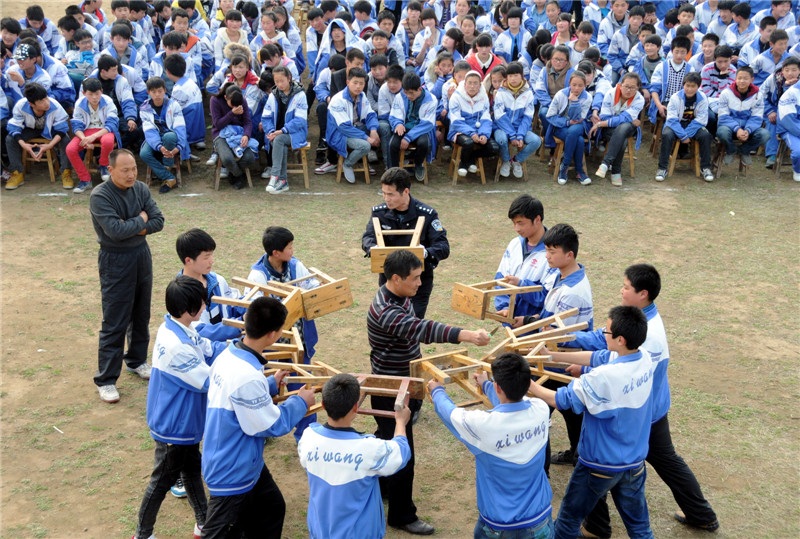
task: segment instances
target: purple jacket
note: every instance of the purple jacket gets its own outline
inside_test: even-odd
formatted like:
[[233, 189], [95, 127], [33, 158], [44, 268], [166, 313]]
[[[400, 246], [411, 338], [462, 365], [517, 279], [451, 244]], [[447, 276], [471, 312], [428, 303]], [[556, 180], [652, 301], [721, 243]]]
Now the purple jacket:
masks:
[[251, 116], [246, 100], [243, 104], [243, 114], [239, 115], [233, 114], [224, 97], [219, 97], [215, 96], [210, 99], [210, 109], [212, 121], [212, 140], [216, 139], [219, 135], [221, 130], [230, 125], [235, 125], [243, 127], [245, 133], [252, 133]]

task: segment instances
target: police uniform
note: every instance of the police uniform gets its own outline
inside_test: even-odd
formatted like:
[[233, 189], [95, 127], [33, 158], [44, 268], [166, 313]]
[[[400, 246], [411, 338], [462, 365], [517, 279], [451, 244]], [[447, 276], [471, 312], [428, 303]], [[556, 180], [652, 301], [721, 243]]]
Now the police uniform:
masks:
[[[445, 259], [449, 256], [450, 248], [446, 232], [435, 209], [409, 196], [409, 208], [405, 212], [389, 209], [385, 203], [373, 207], [370, 219], [362, 238], [362, 248], [368, 257], [371, 248], [377, 245], [372, 219], [377, 216], [383, 230], [414, 230], [419, 216], [425, 217], [425, 225], [421, 234], [420, 243], [425, 249], [424, 270], [421, 276], [422, 283], [416, 295], [411, 298], [416, 316], [424, 319], [433, 284], [433, 271], [441, 260]], [[387, 246], [405, 246], [410, 244], [410, 236], [404, 235], [388, 235], [384, 239]], [[386, 281], [385, 275], [379, 274], [379, 286], [383, 285]]]

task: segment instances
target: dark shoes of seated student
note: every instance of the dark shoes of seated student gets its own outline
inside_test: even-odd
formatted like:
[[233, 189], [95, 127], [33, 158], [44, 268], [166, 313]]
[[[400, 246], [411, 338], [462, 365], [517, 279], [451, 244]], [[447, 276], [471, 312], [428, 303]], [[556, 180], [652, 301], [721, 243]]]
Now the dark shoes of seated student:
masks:
[[228, 179], [230, 183], [235, 190], [240, 190], [244, 187], [243, 178], [242, 176], [236, 176], [230, 175]]
[[415, 177], [416, 181], [420, 182], [424, 182], [425, 178], [425, 170], [424, 166], [415, 166]]
[[419, 535], [431, 535], [435, 532], [435, 528], [431, 525], [425, 522], [418, 518], [417, 520], [409, 524], [400, 527], [398, 528], [402, 530], [412, 534]]
[[595, 534], [587, 530], [584, 525], [581, 525], [578, 536], [578, 538], [583, 539], [610, 539], [610, 536], [603, 536]]
[[176, 187], [177, 183], [176, 179], [172, 178], [172, 179], [165, 180], [159, 190], [160, 193], [167, 193], [169, 192]]
[[682, 524], [701, 530], [711, 532], [715, 532], [719, 527], [719, 521], [715, 519], [711, 522], [705, 523], [698, 523], [689, 521], [685, 515], [682, 511], [677, 511], [674, 515], [675, 520]]
[[562, 451], [552, 455], [550, 460], [551, 464], [562, 465], [568, 465], [575, 466], [578, 460], [578, 456], [577, 452], [570, 449]]

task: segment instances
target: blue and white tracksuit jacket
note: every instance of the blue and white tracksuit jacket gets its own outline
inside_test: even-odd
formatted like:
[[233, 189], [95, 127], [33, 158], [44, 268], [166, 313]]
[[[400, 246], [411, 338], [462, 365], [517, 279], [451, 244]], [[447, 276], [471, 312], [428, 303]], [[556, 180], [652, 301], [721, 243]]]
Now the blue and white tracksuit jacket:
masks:
[[392, 93], [387, 84], [384, 83], [379, 89], [378, 100], [378, 105], [377, 116], [379, 120], [389, 121], [389, 117], [394, 100], [397, 96], [402, 94], [402, 90], [395, 94]]
[[[422, 100], [419, 110], [418, 123], [404, 134], [403, 139], [412, 143], [418, 138], [427, 134], [429, 147], [427, 162], [432, 162], [436, 153], [436, 115], [438, 107], [438, 102], [431, 92], [423, 89], [423, 93], [417, 98]], [[389, 118], [388, 117], [393, 133], [398, 125], [407, 125], [407, 112], [410, 106], [410, 102], [404, 92], [400, 92], [393, 100]]]
[[[48, 18], [44, 18], [43, 23], [39, 30], [36, 30], [30, 27], [37, 34], [37, 38], [44, 42], [46, 49], [42, 50], [43, 54], [49, 52], [51, 55], [58, 47], [59, 38], [61, 37], [60, 32], [56, 24]], [[27, 16], [18, 20], [19, 23], [22, 29], [28, 28]]]
[[768, 77], [759, 89], [764, 105], [764, 127], [769, 131], [770, 136], [765, 148], [765, 155], [768, 157], [776, 155], [779, 144], [776, 137], [778, 132], [777, 119], [775, 124], [771, 123], [768, 118], [771, 113], [777, 113], [780, 98], [791, 86], [781, 88], [780, 96], [774, 74]]
[[[626, 23], [622, 28], [614, 33], [609, 44], [607, 55], [607, 60], [611, 65], [614, 72], [620, 73], [626, 70], [626, 62], [630, 53], [632, 48], [627, 35], [629, 27]], [[634, 45], [641, 45], [638, 39]]]
[[[149, 65], [149, 61], [145, 50], [136, 48], [131, 45], [128, 46], [130, 56], [127, 65], [137, 71], [142, 80], [146, 80], [150, 77]], [[119, 56], [113, 46], [112, 44], [100, 52], [100, 55], [109, 55], [118, 60], [120, 59]]]
[[247, 493], [254, 487], [264, 466], [263, 455], [265, 438], [286, 435], [307, 412], [307, 405], [301, 397], [293, 395], [279, 405], [274, 404], [271, 397], [279, 392], [274, 376], [264, 377], [259, 353], [242, 347], [241, 341], [234, 341], [217, 357], [211, 367], [202, 459], [202, 474], [211, 494], [215, 496], [228, 496]]
[[800, 85], [794, 84], [789, 90], [785, 91], [779, 101], [778, 110], [777, 131], [786, 142], [791, 151], [793, 171], [800, 174]]
[[790, 55], [788, 51], [784, 53], [778, 63], [775, 62], [773, 56], [772, 49], [771, 47], [763, 53], [757, 56], [751, 65], [755, 75], [753, 82], [755, 85], [760, 87], [769, 75], [771, 75], [775, 72], [776, 68], [781, 66], [782, 64]]
[[[640, 41], [637, 45], [631, 48], [624, 62], [624, 66], [626, 70], [630, 71], [634, 71], [634, 66], [639, 63], [642, 58], [646, 57], [646, 53]], [[642, 84], [646, 84], [644, 80]]]
[[[630, 123], [639, 118], [641, 112], [644, 106], [644, 98], [638, 91], [630, 105], [624, 104], [622, 109], [618, 112], [615, 107], [614, 100], [616, 96], [616, 89], [606, 93], [599, 113], [601, 121], [608, 121], [608, 128], [615, 128], [624, 123]], [[635, 129], [637, 133], [636, 149], [639, 149], [641, 142], [641, 127]]]
[[527, 44], [532, 36], [526, 29], [520, 28], [517, 36], [512, 36], [510, 30], [503, 31], [495, 41], [493, 52], [498, 56], [504, 59], [506, 63], [512, 62], [512, 54], [515, 40], [517, 46], [518, 56], [521, 56], [526, 49]]
[[535, 100], [534, 95], [530, 87], [525, 82], [523, 87], [516, 95], [508, 88], [502, 87], [496, 92], [494, 101], [493, 110], [495, 120], [494, 124], [495, 128], [506, 133], [510, 141], [519, 140], [524, 140], [525, 136], [530, 130], [535, 112]]
[[[638, 468], [648, 455], [650, 426], [652, 421], [652, 409], [653, 363], [648, 353], [640, 348], [637, 352], [606, 361], [593, 359], [599, 366], [571, 382], [568, 386], [559, 388], [556, 393], [556, 405], [559, 410], [571, 409], [576, 414], [583, 414], [583, 423], [578, 447], [579, 461], [585, 466], [597, 470], [615, 473]], [[600, 350], [591, 355], [600, 357], [612, 354], [607, 350]]]
[[[650, 92], [658, 94], [663, 105], [665, 99], [665, 95], [668, 88], [668, 73], [664, 73], [668, 69], [673, 69], [671, 60], [665, 59], [655, 68], [650, 79]], [[651, 123], [655, 124], [657, 120], [658, 109], [652, 99], [648, 112]], [[684, 75], [693, 71], [692, 66], [687, 63], [687, 69]], [[674, 95], [669, 97], [670, 101]], [[702, 94], [702, 92], [697, 93]]]
[[314, 422], [304, 432], [298, 444], [298, 453], [301, 466], [307, 471], [309, 487], [307, 522], [309, 535], [312, 539], [349, 539], [355, 537], [366, 539], [379, 539], [385, 536], [384, 511], [378, 478], [392, 475], [404, 467], [410, 459], [411, 453], [407, 438], [399, 435], [390, 440], [382, 440], [370, 435], [363, 435], [351, 428], [334, 428]]
[[[41, 136], [46, 139], [52, 139], [56, 134], [60, 134], [62, 139], [66, 139], [69, 128], [68, 116], [62, 107], [53, 97], [49, 97], [50, 103], [50, 107], [45, 113], [45, 118], [44, 125]], [[16, 102], [13, 108], [12, 116], [7, 125], [7, 131], [8, 135], [14, 136], [22, 133], [24, 128], [35, 128], [36, 122], [36, 118], [33, 112], [31, 105], [25, 98]]]
[[51, 79], [50, 95], [55, 98], [60, 102], [74, 103], [76, 99], [75, 88], [69, 76], [69, 73], [65, 65], [51, 56], [43, 54], [43, 69], [47, 72]]
[[185, 121], [180, 105], [176, 100], [164, 97], [160, 115], [156, 117], [151, 98], [144, 102], [139, 110], [146, 144], [155, 152], [160, 152], [162, 145], [161, 135], [172, 130], [177, 136], [181, 160], [189, 159], [190, 153], [187, 140]]
[[[307, 144], [308, 126], [308, 106], [306, 96], [302, 89], [293, 88], [294, 93], [288, 103], [282, 132], [290, 135], [292, 149], [301, 148]], [[275, 123], [278, 112], [277, 100], [273, 92], [270, 92], [263, 110], [261, 121], [265, 135], [275, 130]], [[269, 152], [270, 141], [264, 138], [265, 149]]]
[[[52, 80], [49, 74], [37, 64], [34, 71], [34, 75], [28, 80], [17, 64], [9, 66], [6, 63], [7, 67], [3, 75], [4, 88], [6, 96], [13, 104], [25, 99], [23, 93], [24, 88], [26, 83], [33, 82], [38, 83], [46, 89], [49, 94], [52, 84]], [[10, 72], [19, 72], [25, 83], [21, 86], [8, 76]]]
[[546, 133], [546, 142], [551, 141], [550, 146], [556, 146], [552, 138], [555, 133], [555, 129], [560, 128], [570, 127], [569, 122], [572, 120], [584, 120], [584, 132], [588, 132], [588, 125], [586, 121], [592, 108], [592, 97], [585, 89], [580, 95], [578, 101], [569, 101], [570, 89], [569, 84], [568, 86], [556, 93], [547, 111], [548, 127]]
[[607, 57], [609, 49], [614, 33], [620, 30], [628, 25], [628, 16], [626, 14], [621, 22], [617, 21], [613, 12], [611, 10], [606, 17], [600, 23], [597, 34], [597, 47], [601, 52], [602, 57]]
[[[670, 392], [668, 378], [669, 350], [663, 321], [655, 304], [652, 303], [643, 309], [648, 323], [647, 336], [645, 341], [640, 348], [648, 353], [653, 363], [652, 412], [652, 423], [659, 421], [667, 414], [671, 405]], [[604, 328], [589, 332], [576, 332], [572, 334], [576, 337], [575, 344], [580, 348], [587, 351], [606, 350], [606, 340], [603, 334]], [[582, 367], [582, 374], [589, 372], [594, 368], [618, 356], [615, 352], [608, 355], [592, 355], [592, 365], [588, 367]]]
[[584, 322], [588, 323], [587, 331], [591, 331], [593, 327], [593, 304], [591, 287], [582, 264], [579, 269], [562, 280], [560, 270], [555, 270], [548, 273], [543, 284], [547, 293], [541, 313], [540, 319], [578, 307], [578, 314], [563, 320], [566, 325], [576, 324]]
[[[162, 50], [155, 55], [154, 56], [149, 65], [151, 77], [160, 77], [164, 80], [166, 84], [171, 84], [164, 71], [163, 62], [165, 55], [165, 51]], [[189, 53], [181, 52], [180, 54], [184, 59], [186, 63], [186, 68], [185, 75], [191, 75], [196, 84], [198, 80], [201, 80], [201, 64], [195, 63], [195, 59]]]
[[[138, 118], [137, 108], [147, 100], [148, 96], [145, 84], [138, 73], [129, 66], [122, 64], [122, 71], [118, 74], [115, 85], [115, 89], [120, 103], [127, 118], [128, 116], [128, 105], [124, 104], [122, 100], [126, 100], [130, 96], [131, 103], [130, 107], [133, 111], [133, 119]], [[99, 79], [99, 71], [96, 67], [89, 76]], [[121, 88], [120, 78], [125, 81], [127, 89]]]
[[[536, 100], [536, 103], [540, 105], [540, 112], [542, 107], [549, 107], [552, 101], [555, 96], [551, 97], [549, 89], [549, 67], [546, 65], [540, 70], [533, 87]], [[574, 69], [574, 67], [569, 67], [565, 75], [565, 88], [569, 88], [569, 80]], [[531, 73], [531, 80], [533, 80], [534, 70], [532, 66]]]
[[[349, 27], [342, 21], [334, 18], [325, 30], [315, 61], [315, 65], [313, 71], [317, 79], [321, 70], [327, 68], [333, 46], [330, 34], [332, 28], [337, 27], [345, 33], [345, 49], [349, 50], [354, 47], [364, 50], [363, 42], [353, 34]], [[368, 70], [368, 58], [365, 62], [365, 70]], [[316, 83], [316, 78], [313, 82]]]
[[[128, 80], [123, 76], [118, 74], [115, 80], [115, 86], [114, 90], [118, 101], [122, 110], [120, 111], [125, 121], [129, 120], [133, 120], [138, 123], [139, 118], [138, 109]], [[90, 75], [97, 78], [97, 69]]]
[[349, 137], [367, 139], [367, 135], [353, 125], [354, 108], [360, 121], [364, 123], [368, 131], [378, 130], [378, 122], [377, 115], [372, 109], [364, 92], [359, 95], [354, 102], [349, 90], [345, 89], [333, 96], [328, 105], [328, 121], [326, 131], [326, 140], [329, 146], [341, 156], [346, 157], [348, 153], [345, 139]]
[[[205, 308], [197, 322], [192, 323], [192, 327], [197, 331], [200, 336], [216, 342], [225, 342], [240, 337], [242, 332], [239, 328], [223, 325], [223, 319], [228, 318], [241, 320], [246, 309], [217, 303], [212, 301], [213, 296], [219, 296], [238, 300], [241, 296], [238, 289], [230, 288], [226, 280], [221, 276], [212, 271], [204, 276], [206, 280], [206, 291]], [[182, 269], [178, 276], [183, 275]]]
[[687, 138], [694, 138], [697, 132], [708, 124], [708, 111], [709, 105], [708, 98], [700, 91], [696, 92], [697, 100], [695, 107], [695, 115], [693, 120], [684, 128], [681, 124], [685, 107], [685, 90], [681, 90], [673, 95], [667, 107], [667, 114], [664, 128], [668, 127], [673, 130], [678, 139], [683, 140]]
[[475, 456], [477, 501], [480, 519], [495, 530], [509, 530], [533, 527], [550, 517], [552, 494], [548, 479], [543, 468], [548, 438], [549, 408], [542, 400], [525, 398], [519, 402], [500, 404], [492, 382], [486, 381], [482, 389], [494, 406], [488, 411], [477, 410], [469, 411], [455, 406], [443, 387], [435, 388], [431, 395], [436, 412], [447, 428]]
[[740, 33], [737, 24], [734, 22], [730, 25], [727, 28], [721, 39], [720, 43], [724, 43], [728, 45], [736, 52], [744, 48], [755, 39], [759, 39], [759, 27], [751, 22], [750, 25], [744, 32]]
[[481, 136], [491, 137], [493, 129], [493, 123], [490, 111], [490, 102], [485, 89], [482, 84], [478, 93], [473, 97], [468, 96], [463, 81], [461, 81], [449, 100], [449, 115], [451, 122], [447, 137], [449, 141], [454, 141], [459, 133], [470, 137], [474, 134]]
[[[504, 253], [494, 279], [501, 279], [506, 276], [511, 275], [519, 277], [519, 287], [539, 285], [544, 286], [547, 275], [552, 271], [546, 259], [546, 250], [543, 241], [533, 247], [527, 256], [523, 258], [524, 249], [527, 239], [519, 236], [510, 241]], [[539, 292], [531, 292], [517, 295], [514, 312], [515, 316], [526, 316], [540, 314], [548, 291], [544, 289]], [[509, 295], [496, 295], [495, 300], [495, 309], [499, 311], [509, 307]]]
[[147, 404], [147, 421], [152, 438], [165, 444], [188, 445], [199, 444], [203, 437], [206, 411], [210, 366], [214, 360], [227, 346], [223, 343], [213, 343], [208, 339], [202, 337], [193, 329], [174, 320], [170, 315], [166, 315], [164, 323], [160, 326], [154, 343], [152, 361], [152, 371], [148, 389]]
[[203, 100], [202, 93], [194, 79], [185, 75], [174, 83], [171, 98], [178, 102], [182, 110], [186, 126], [187, 144], [195, 144], [204, 141], [206, 131], [203, 106]]
[[[103, 127], [110, 133], [114, 134], [118, 147], [122, 146], [119, 129], [119, 121], [118, 112], [112, 98], [106, 95], [102, 95], [98, 107], [98, 115], [103, 123]], [[82, 95], [75, 104], [71, 120], [70, 121], [73, 133], [80, 131], [85, 132], [90, 123], [91, 112], [89, 103], [85, 96]]]
[[735, 134], [738, 129], [743, 129], [752, 134], [761, 127], [764, 121], [764, 101], [757, 87], [751, 83], [750, 91], [744, 99], [740, 99], [731, 87], [727, 88], [719, 95], [718, 126], [728, 126]]

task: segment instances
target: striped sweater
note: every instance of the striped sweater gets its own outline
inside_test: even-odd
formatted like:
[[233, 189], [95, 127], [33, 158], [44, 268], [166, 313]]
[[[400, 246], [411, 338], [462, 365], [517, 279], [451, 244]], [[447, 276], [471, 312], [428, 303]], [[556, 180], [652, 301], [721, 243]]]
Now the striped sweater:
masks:
[[373, 374], [400, 376], [408, 376], [410, 372], [409, 365], [410, 361], [420, 358], [420, 342], [429, 343], [450, 343], [457, 344], [461, 329], [425, 319], [420, 319], [415, 316], [410, 298], [403, 298], [391, 293], [384, 284], [377, 292], [368, 312], [367, 319], [368, 340], [371, 348], [370, 357]]

